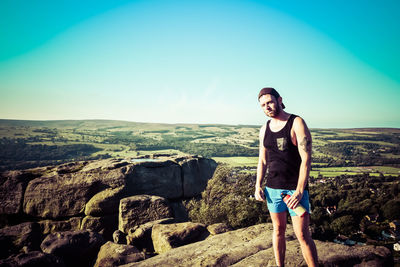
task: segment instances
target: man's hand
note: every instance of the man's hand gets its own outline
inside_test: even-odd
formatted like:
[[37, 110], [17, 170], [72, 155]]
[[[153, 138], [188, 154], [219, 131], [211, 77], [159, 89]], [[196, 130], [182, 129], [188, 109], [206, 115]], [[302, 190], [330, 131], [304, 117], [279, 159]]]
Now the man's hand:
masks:
[[286, 202], [288, 208], [292, 209], [296, 208], [298, 204], [299, 204], [303, 194], [297, 191], [295, 191], [291, 196], [288, 201], [287, 204]]
[[265, 201], [265, 196], [263, 191], [262, 188], [257, 186], [255, 190], [255, 199], [258, 201]]

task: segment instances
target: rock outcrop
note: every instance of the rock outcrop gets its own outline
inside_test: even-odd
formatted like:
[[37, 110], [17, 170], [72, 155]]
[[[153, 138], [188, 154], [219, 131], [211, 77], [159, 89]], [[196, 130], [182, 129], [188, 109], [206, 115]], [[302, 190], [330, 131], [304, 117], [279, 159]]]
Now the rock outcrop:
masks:
[[129, 196], [147, 194], [159, 196], [169, 199], [179, 199], [185, 197], [193, 197], [199, 195], [204, 189], [208, 181], [212, 176], [217, 165], [214, 160], [198, 157], [154, 159], [154, 161], [136, 162], [129, 162], [125, 160], [108, 159], [89, 162], [76, 162], [53, 167], [46, 167], [21, 171], [9, 171], [1, 174], [0, 193], [0, 198], [2, 205], [0, 209], [0, 214], [6, 215], [19, 214], [23, 213], [29, 216], [46, 219], [56, 219], [86, 215], [95, 217], [114, 214], [119, 205], [119, 200]]
[[[178, 200], [183, 197], [191, 197], [199, 195], [205, 187], [208, 180], [212, 175], [217, 165], [214, 160], [198, 157], [185, 157], [183, 158], [175, 158], [155, 159], [151, 161], [129, 162], [125, 160], [110, 159], [86, 162], [75, 162], [52, 167], [44, 167], [20, 171], [7, 171], [0, 174], [0, 200], [2, 204], [0, 208], [0, 215], [6, 219], [7, 216], [28, 216], [36, 219], [61, 221], [67, 218], [87, 216], [100, 217], [118, 213], [119, 201], [123, 198], [136, 195], [146, 194], [160, 196], [172, 200]], [[189, 187], [185, 190], [184, 184], [192, 184], [196, 186]]]
[[[113, 233], [120, 227], [126, 236], [131, 228], [137, 228], [145, 223], [160, 219], [175, 217], [187, 218], [187, 213], [182, 204], [182, 199], [186, 197], [192, 197], [200, 195], [217, 166], [214, 160], [193, 156], [180, 158], [171, 157], [148, 159], [133, 161], [113, 159], [68, 163], [57, 166], [50, 166], [18, 171], [7, 171], [0, 174], [0, 228], [0, 259], [32, 251], [40, 251], [40, 244], [47, 235], [55, 233], [76, 232], [89, 230], [95, 233], [100, 233], [105, 240], [113, 240]], [[151, 227], [142, 232], [146, 235], [137, 235], [136, 242], [151, 236]], [[152, 249], [151, 239], [143, 244], [143, 248]], [[48, 252], [48, 248], [42, 248], [43, 252]], [[76, 240], [69, 236], [66, 240]]]
[[[173, 249], [143, 261], [123, 265], [123, 267], [139, 267], [162, 266], [170, 267], [205, 266], [234, 266], [238, 267], [273, 266], [275, 265], [271, 239], [272, 224], [261, 224], [212, 236], [205, 240], [179, 247]], [[363, 246], [348, 247], [343, 245], [327, 242], [316, 241], [320, 266], [369, 266], [374, 267], [383, 266], [392, 266], [391, 263], [390, 251], [385, 247]], [[292, 228], [289, 224], [286, 234], [287, 246], [285, 266], [306, 266], [298, 243]]]

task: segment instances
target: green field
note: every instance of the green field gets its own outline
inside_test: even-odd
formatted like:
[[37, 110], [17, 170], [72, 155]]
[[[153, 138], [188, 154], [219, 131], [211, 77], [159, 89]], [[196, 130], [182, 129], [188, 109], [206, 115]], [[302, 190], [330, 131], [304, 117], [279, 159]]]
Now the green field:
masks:
[[258, 161], [258, 157], [213, 157], [214, 160], [218, 163], [223, 163], [228, 165], [232, 167], [241, 167], [245, 166], [250, 167], [257, 167]]
[[396, 167], [384, 166], [370, 166], [366, 167], [331, 167], [317, 168], [313, 168], [309, 175], [316, 177], [320, 174], [325, 177], [333, 177], [345, 174], [350, 175], [360, 174], [364, 173], [368, 173], [372, 176], [380, 176], [381, 174], [387, 176], [392, 175], [396, 176], [400, 175], [400, 168]]

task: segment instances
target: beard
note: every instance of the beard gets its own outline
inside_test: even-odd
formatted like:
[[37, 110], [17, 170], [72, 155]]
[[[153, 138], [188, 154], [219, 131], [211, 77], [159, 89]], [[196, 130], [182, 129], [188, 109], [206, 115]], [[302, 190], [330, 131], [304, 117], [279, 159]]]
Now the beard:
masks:
[[277, 105], [275, 110], [271, 110], [271, 112], [266, 114], [268, 115], [267, 116], [272, 118], [277, 117], [280, 113], [282, 109], [281, 108], [279, 104]]

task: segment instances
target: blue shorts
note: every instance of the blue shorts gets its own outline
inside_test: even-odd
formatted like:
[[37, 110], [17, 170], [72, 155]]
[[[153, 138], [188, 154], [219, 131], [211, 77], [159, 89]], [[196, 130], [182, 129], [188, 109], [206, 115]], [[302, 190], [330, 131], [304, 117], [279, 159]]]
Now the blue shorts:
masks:
[[[292, 195], [295, 191], [296, 190], [275, 189], [267, 187], [266, 187], [264, 191], [269, 211], [273, 213], [280, 213], [285, 211], [289, 211], [290, 216], [297, 216], [295, 212], [291, 209], [288, 208], [286, 204], [283, 200], [281, 196], [281, 193]], [[309, 214], [310, 212], [309, 194], [307, 190], [305, 190], [301, 199], [300, 204], [306, 209]]]

